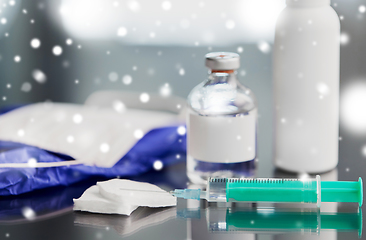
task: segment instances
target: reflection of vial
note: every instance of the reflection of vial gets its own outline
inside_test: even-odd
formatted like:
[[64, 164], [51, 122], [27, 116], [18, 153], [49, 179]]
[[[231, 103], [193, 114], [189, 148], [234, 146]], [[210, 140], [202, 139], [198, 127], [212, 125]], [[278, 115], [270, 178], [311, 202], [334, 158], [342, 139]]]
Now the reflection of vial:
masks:
[[252, 176], [254, 171], [256, 155], [256, 144], [257, 110], [255, 97], [251, 90], [241, 85], [236, 77], [235, 70], [239, 68], [240, 64], [239, 54], [223, 52], [206, 54], [206, 66], [210, 69], [208, 79], [195, 87], [188, 96], [188, 103], [189, 107], [187, 121], [188, 128], [187, 137], [187, 174], [191, 181], [195, 183], [203, 183], [209, 177], [239, 177]]

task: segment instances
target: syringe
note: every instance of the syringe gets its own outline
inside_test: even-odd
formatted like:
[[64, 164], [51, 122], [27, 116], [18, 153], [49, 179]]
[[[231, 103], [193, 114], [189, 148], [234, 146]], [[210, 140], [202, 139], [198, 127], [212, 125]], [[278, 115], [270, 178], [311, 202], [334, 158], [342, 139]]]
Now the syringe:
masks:
[[205, 199], [210, 202], [261, 202], [316, 203], [319, 208], [322, 202], [357, 202], [361, 208], [363, 201], [363, 186], [361, 177], [356, 181], [322, 181], [318, 174], [315, 179], [287, 179], [265, 178], [209, 178], [206, 188], [206, 192], [200, 189], [176, 189], [170, 193], [179, 198], [192, 199]]

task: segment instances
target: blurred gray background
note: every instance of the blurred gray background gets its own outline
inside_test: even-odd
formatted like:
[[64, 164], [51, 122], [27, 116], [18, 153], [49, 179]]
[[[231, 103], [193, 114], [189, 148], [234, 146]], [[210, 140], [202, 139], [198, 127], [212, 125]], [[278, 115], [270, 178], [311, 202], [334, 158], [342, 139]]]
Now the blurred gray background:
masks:
[[[242, 67], [237, 71], [241, 82], [251, 88], [257, 96], [259, 107], [259, 154], [260, 164], [271, 165], [272, 113], [271, 47], [276, 18], [285, 5], [285, 0], [227, 0], [224, 5], [219, 1], [203, 1], [189, 0], [185, 1], [113, 0], [26, 0], [2, 0], [0, 18], [0, 107], [43, 101], [67, 102], [82, 104], [91, 93], [100, 90], [114, 90], [158, 93], [163, 85], [168, 84], [173, 94], [185, 98], [193, 87], [205, 79], [207, 71], [204, 66], [204, 54], [211, 51], [230, 51], [237, 52], [241, 55]], [[339, 14], [341, 25], [341, 97], [340, 152], [340, 170], [355, 174], [365, 168], [352, 169], [353, 161], [366, 167], [366, 98], [361, 96], [366, 96], [366, 49], [364, 44], [366, 35], [366, 0], [332, 0], [332, 6]], [[133, 80], [128, 86], [122, 82], [125, 76]], [[55, 45], [63, 50], [59, 56], [54, 51]], [[268, 175], [271, 168], [267, 167], [259, 175]]]

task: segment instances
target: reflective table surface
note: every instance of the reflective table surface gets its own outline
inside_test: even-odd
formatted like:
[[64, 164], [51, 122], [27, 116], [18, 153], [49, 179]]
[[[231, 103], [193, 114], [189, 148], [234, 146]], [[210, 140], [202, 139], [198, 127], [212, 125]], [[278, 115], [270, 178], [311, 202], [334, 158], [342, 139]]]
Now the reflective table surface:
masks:
[[[178, 199], [177, 207], [172, 207], [155, 209], [144, 207], [140, 207], [129, 216], [98, 214], [83, 212], [72, 212], [72, 199], [80, 196], [85, 189], [101, 179], [93, 179], [65, 188], [55, 188], [39, 191], [19, 197], [1, 198], [0, 203], [0, 237], [12, 239], [152, 239], [279, 239], [354, 239], [363, 238], [362, 233], [363, 224], [362, 217], [362, 208], [358, 208], [357, 204], [349, 203], [323, 203], [319, 211], [315, 205], [297, 204], [225, 203], [209, 203], [205, 201]], [[133, 180], [151, 182], [166, 190], [170, 190], [175, 188], [198, 187], [188, 183], [185, 173], [185, 162], [169, 166], [160, 171], [153, 171], [138, 177], [132, 178]], [[345, 179], [348, 172], [335, 169], [330, 172], [321, 174], [322, 180], [340, 180]], [[262, 175], [261, 172], [267, 172], [266, 166], [272, 168], [272, 176], [283, 178], [300, 176], [274, 169], [269, 164], [261, 168], [259, 163], [256, 175]], [[25, 205], [34, 211], [33, 215], [27, 212], [24, 207]]]

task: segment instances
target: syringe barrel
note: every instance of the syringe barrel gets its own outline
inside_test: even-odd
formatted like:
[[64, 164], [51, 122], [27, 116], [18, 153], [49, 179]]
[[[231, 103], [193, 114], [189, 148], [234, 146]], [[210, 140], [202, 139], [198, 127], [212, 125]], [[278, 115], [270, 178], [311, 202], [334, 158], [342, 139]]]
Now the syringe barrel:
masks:
[[296, 180], [298, 179], [242, 179], [238, 180], [228, 179], [227, 188], [227, 197], [228, 201], [238, 201], [261, 202], [287, 202], [310, 203], [318, 203], [318, 184], [316, 179]]
[[247, 178], [210, 178], [208, 182], [207, 189], [205, 193], [205, 197], [208, 201], [221, 202], [272, 202], [277, 203], [281, 202], [294, 203], [316, 203], [319, 208], [322, 202], [357, 202], [361, 207], [363, 202], [363, 186], [361, 177], [358, 182], [340, 181], [329, 182], [327, 181], [322, 182], [318, 174], [315, 179], [291, 179], [259, 178], [255, 179]]
[[273, 179], [269, 178], [265, 179], [258, 178], [254, 179], [245, 178], [241, 179], [237, 178], [215, 178], [209, 180], [209, 195], [218, 196], [222, 196], [224, 188], [226, 192], [226, 201], [230, 202], [286, 202], [309, 203], [317, 203], [320, 207], [320, 200], [319, 196], [320, 190], [320, 178], [314, 179], [307, 179], [303, 180], [295, 179]]

